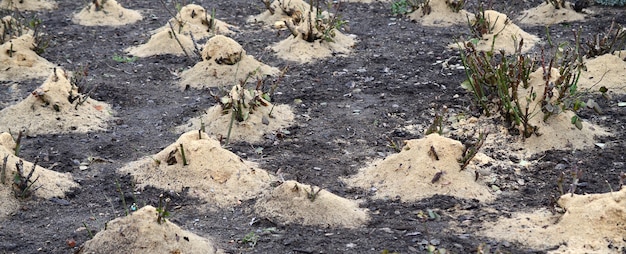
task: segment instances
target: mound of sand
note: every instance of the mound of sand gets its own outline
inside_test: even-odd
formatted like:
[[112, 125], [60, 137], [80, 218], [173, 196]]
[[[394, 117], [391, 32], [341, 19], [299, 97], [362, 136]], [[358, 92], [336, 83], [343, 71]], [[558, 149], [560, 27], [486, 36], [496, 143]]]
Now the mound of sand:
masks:
[[[351, 51], [355, 44], [354, 36], [346, 35], [333, 28], [335, 36], [332, 39], [332, 41], [328, 41], [321, 39], [319, 39], [313, 42], [308, 42], [304, 40], [301, 33], [296, 37], [291, 36], [271, 46], [271, 49], [276, 52], [278, 57], [285, 60], [301, 63], [306, 63], [311, 62], [317, 59], [321, 59], [333, 56], [348, 55]], [[301, 29], [305, 29], [302, 25]]]
[[[255, 23], [259, 22], [263, 23], [267, 25], [272, 25], [276, 27], [284, 27], [284, 21], [300, 20], [304, 17], [304, 14], [308, 14], [312, 7], [306, 2], [302, 0], [280, 0], [282, 1], [276, 0], [270, 4], [270, 8], [274, 11], [266, 10], [259, 14], [254, 16], [250, 16], [247, 20], [248, 23]], [[313, 7], [313, 13], [317, 13], [317, 8]], [[328, 15], [328, 13], [324, 12], [323, 15]]]
[[622, 188], [619, 192], [601, 194], [579, 195], [573, 195], [568, 194], [561, 196], [558, 203], [566, 212], [561, 215], [555, 215], [545, 210], [541, 210], [530, 213], [516, 213], [510, 218], [502, 218], [495, 222], [485, 224], [485, 230], [480, 233], [484, 236], [518, 242], [526, 246], [542, 249], [557, 249], [548, 253], [621, 253], [626, 247], [623, 237], [626, 233], [626, 207], [624, 203], [626, 199], [626, 188]]
[[[10, 215], [14, 211], [18, 209], [19, 203], [15, 196], [12, 184], [14, 175], [17, 171], [16, 163], [21, 160], [19, 157], [15, 156], [15, 149], [16, 145], [11, 134], [5, 132], [0, 134], [0, 168], [2, 168], [6, 156], [5, 182], [0, 184], [0, 218]], [[79, 185], [73, 181], [73, 177], [68, 173], [60, 173], [37, 166], [30, 180], [33, 181], [37, 180], [31, 187], [34, 191], [34, 195], [39, 198], [48, 199], [55, 197], [64, 197], [66, 192], [73, 188], [79, 187]], [[23, 173], [26, 177], [33, 168], [33, 163], [27, 161], [23, 161]]]
[[56, 1], [46, 0], [2, 0], [0, 3], [0, 9], [11, 9], [9, 10], [17, 9], [21, 11], [32, 11], [49, 10], [53, 9], [57, 7]]
[[[376, 161], [364, 168], [356, 175], [344, 180], [349, 185], [375, 191], [375, 198], [392, 198], [399, 196], [402, 201], [413, 201], [439, 194], [484, 201], [492, 200], [494, 197], [485, 185], [476, 181], [474, 172], [467, 169], [460, 172], [460, 166], [458, 161], [462, 156], [464, 149], [463, 145], [458, 141], [443, 137], [436, 134], [432, 134], [420, 139], [408, 140], [400, 153], [391, 155], [382, 160]], [[440, 175], [439, 179], [435, 181], [436, 175]]]
[[91, 2], [78, 13], [75, 14], [72, 19], [73, 22], [84, 26], [121, 26], [134, 23], [142, 19], [142, 15], [138, 11], [125, 9], [116, 0], [97, 0]]
[[31, 79], [45, 78], [51, 73], [55, 65], [38, 55], [33, 51], [34, 47], [34, 40], [31, 34], [25, 34], [19, 37], [9, 40], [0, 46], [0, 81], [21, 81]]
[[[253, 163], [245, 161], [231, 152], [222, 148], [219, 142], [196, 130], [185, 133], [175, 142], [160, 152], [147, 158], [129, 163], [118, 171], [122, 173], [130, 173], [137, 182], [137, 187], [141, 189], [147, 186], [152, 186], [162, 189], [179, 191], [185, 188], [189, 188], [189, 193], [205, 200], [220, 207], [227, 207], [235, 205], [242, 200], [253, 199], [270, 186], [271, 176]], [[187, 165], [184, 164], [182, 154], [183, 150]]]
[[204, 254], [225, 253], [216, 247], [212, 240], [201, 237], [188, 231], [182, 229], [178, 226], [168, 221], [162, 222], [160, 225], [157, 221], [157, 209], [151, 206], [146, 206], [125, 217], [117, 218], [107, 223], [105, 229], [95, 235], [93, 239], [87, 241], [77, 253], [85, 254], [92, 253], [193, 253]]
[[[253, 143], [260, 142], [265, 134], [273, 132], [292, 125], [294, 120], [294, 115], [291, 109], [288, 105], [274, 105], [270, 104], [267, 106], [259, 106], [247, 119], [242, 122], [234, 121], [232, 126], [230, 140], [233, 141], [244, 141]], [[223, 114], [223, 109], [219, 104], [208, 109], [204, 115], [191, 119], [187, 124], [177, 127], [176, 130], [182, 132], [200, 129], [202, 124], [205, 123], [205, 129], [209, 134], [217, 139], [223, 139], [227, 137], [230, 123], [232, 118], [231, 113], [227, 114]]]
[[518, 19], [519, 22], [523, 24], [534, 25], [549, 25], [567, 22], [571, 22], [584, 20], [586, 15], [575, 11], [571, 8], [571, 4], [567, 1], [564, 8], [555, 9], [554, 5], [544, 2], [538, 6], [528, 10], [523, 11], [521, 15]]
[[56, 72], [47, 79], [44, 84], [35, 90], [27, 97], [15, 105], [11, 106], [0, 111], [0, 131], [16, 131], [23, 130], [29, 135], [60, 133], [82, 133], [105, 129], [107, 121], [113, 118], [111, 108], [108, 104], [94, 100], [78, 93], [77, 87], [73, 86], [68, 79], [67, 73], [61, 69], [55, 69]]
[[582, 71], [579, 81], [579, 88], [586, 89], [590, 89], [594, 92], [597, 92], [599, 88], [603, 86], [614, 92], [622, 94], [626, 92], [626, 61], [622, 59], [626, 59], [626, 54], [622, 53], [620, 57], [619, 53], [618, 53], [614, 54], [605, 54], [585, 61], [586, 70]]
[[183, 56], [184, 52], [181, 47], [182, 46], [189, 55], [195, 50], [194, 40], [199, 40], [213, 36], [217, 34], [227, 34], [234, 33], [229, 29], [231, 26], [210, 16], [205, 9], [200, 6], [194, 4], [190, 4], [183, 7], [178, 14], [162, 27], [155, 30], [147, 43], [138, 46], [128, 47], [125, 51], [132, 55], [140, 57], [147, 57], [155, 55], [169, 54]]
[[286, 181], [272, 190], [270, 194], [259, 199], [255, 206], [255, 211], [261, 216], [275, 222], [279, 222], [283, 224], [296, 224], [327, 227], [337, 227], [356, 228], [366, 223], [369, 219], [366, 209], [360, 209], [356, 202], [335, 195], [327, 191], [311, 185], [306, 185], [293, 181]]
[[474, 14], [468, 12], [464, 10], [460, 10], [459, 12], [455, 12], [446, 4], [447, 0], [431, 0], [429, 3], [430, 11], [425, 12], [422, 7], [411, 13], [407, 16], [413, 21], [415, 21], [425, 26], [444, 27], [455, 25], [467, 25], [468, 20], [474, 19]]
[[[540, 40], [537, 36], [529, 34], [524, 31], [516, 25], [504, 14], [491, 10], [484, 11], [485, 18], [493, 28], [492, 33], [484, 34], [475, 45], [476, 49], [482, 51], [490, 51], [492, 48], [496, 51], [503, 50], [508, 54], [513, 54], [516, 50], [516, 46], [519, 42], [523, 38], [522, 53], [526, 53]], [[456, 48], [460, 47], [458, 43], [449, 44], [449, 47]], [[476, 17], [470, 21], [475, 23]], [[469, 41], [467, 41], [462, 44], [464, 45]]]
[[[285, 60], [301, 63], [305, 63], [339, 54], [349, 54], [354, 46], [355, 42], [355, 36], [351, 35], [345, 35], [336, 29], [332, 29], [328, 34], [334, 34], [331, 40], [326, 40], [321, 37], [312, 42], [306, 42], [304, 34], [309, 33], [310, 24], [309, 17], [315, 19], [317, 11], [316, 7], [311, 10], [311, 6], [302, 0], [298, 0], [280, 1], [276, 0], [270, 5], [274, 12], [267, 10], [258, 15], [249, 18], [247, 22], [262, 22], [280, 29], [286, 29], [288, 25], [296, 32], [297, 36], [290, 35], [289, 37], [271, 46], [271, 49], [276, 52], [278, 57]], [[332, 15], [325, 11], [320, 14], [327, 19]], [[314, 28], [313, 33], [319, 36], [323, 33]]]
[[188, 86], [195, 88], [215, 87], [232, 86], [243, 80], [254, 81], [258, 79], [262, 79], [267, 76], [275, 76], [280, 72], [277, 68], [271, 67], [258, 61], [252, 56], [247, 55], [241, 45], [232, 39], [222, 35], [216, 35], [207, 41], [201, 54], [203, 60], [190, 69], [185, 71], [181, 75], [180, 85], [184, 88]]

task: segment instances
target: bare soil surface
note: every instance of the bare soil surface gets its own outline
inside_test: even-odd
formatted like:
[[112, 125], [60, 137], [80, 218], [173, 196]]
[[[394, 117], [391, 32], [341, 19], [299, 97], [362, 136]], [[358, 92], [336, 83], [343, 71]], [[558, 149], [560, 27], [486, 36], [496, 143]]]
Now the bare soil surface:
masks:
[[[343, 33], [356, 34], [357, 42], [351, 54], [302, 64], [281, 60], [267, 47], [287, 37], [289, 33], [246, 23], [248, 17], [264, 11], [261, 1], [193, 1], [208, 10], [215, 9], [215, 17], [236, 27], [231, 37], [259, 61], [278, 68], [290, 66], [272, 98], [273, 103], [290, 105], [295, 115], [295, 124], [277, 134], [266, 135], [261, 142], [251, 143], [240, 141], [229, 144], [227, 149], [273, 174], [277, 172], [285, 179], [320, 187], [339, 196], [358, 201], [360, 208], [369, 209], [370, 220], [363, 227], [345, 228], [283, 224], [260, 216], [254, 212], [256, 199], [248, 200], [227, 209], [191, 196], [185, 188], [168, 190], [151, 187], [136, 192], [134, 179], [129, 175], [119, 175], [117, 170], [132, 162], [160, 152], [183, 134], [176, 129], [217, 103], [209, 92], [218, 92], [215, 88], [180, 90], [178, 75], [195, 64], [184, 56], [165, 55], [142, 58], [126, 63], [113, 61], [113, 55], [123, 55], [126, 48], [144, 43], [150, 38], [150, 31], [163, 26], [172, 16], [155, 0], [118, 0], [125, 8], [139, 10], [145, 18], [130, 25], [114, 27], [74, 25], [71, 17], [85, 6], [83, 1], [58, 0], [55, 10], [22, 13], [40, 17], [51, 40], [42, 57], [69, 71], [88, 65], [88, 83], [99, 85], [90, 98], [109, 104], [115, 113], [106, 130], [80, 134], [51, 134], [26, 136], [22, 141], [21, 157], [61, 173], [69, 172], [80, 186], [60, 198], [46, 199], [35, 197], [19, 202], [20, 209], [0, 221], [0, 253], [73, 253], [94, 234], [104, 229], [107, 222], [122, 216], [131, 204], [158, 206], [159, 196], [163, 193], [172, 199], [169, 221], [197, 235], [211, 238], [216, 247], [227, 253], [380, 253], [385, 250], [402, 253], [424, 253], [428, 244], [456, 253], [473, 253], [486, 244], [507, 253], [545, 253], [560, 243], [546, 243], [553, 247], [533, 248], [518, 242], [487, 237], [479, 233], [484, 223], [510, 217], [514, 212], [530, 212], [541, 209], [554, 210], [559, 195], [557, 182], [562, 164], [574, 163], [584, 172], [575, 194], [606, 193], [618, 188], [620, 172], [626, 171], [624, 164], [626, 108], [616, 105], [626, 99], [623, 94], [612, 93], [609, 100], [598, 94], [589, 95], [604, 109], [601, 115], [584, 109], [581, 117], [612, 132], [614, 136], [601, 138], [596, 142], [605, 144], [604, 148], [550, 150], [533, 156], [534, 163], [520, 171], [512, 167], [490, 167], [498, 177], [490, 184], [499, 188], [493, 202], [436, 195], [414, 201], [406, 201], [396, 197], [376, 200], [374, 190], [347, 186], [343, 179], [354, 175], [371, 162], [397, 152], [389, 144], [389, 139], [397, 141], [421, 138], [441, 106], [447, 106], [449, 115], [462, 114], [479, 116], [471, 104], [471, 95], [458, 85], [466, 78], [463, 70], [443, 68], [441, 61], [451, 64], [461, 63], [458, 51], [447, 47], [463, 35], [468, 36], [468, 26], [460, 25], [443, 28], [421, 26], [407, 18], [392, 16], [388, 2], [358, 3], [340, 3], [340, 15], [350, 23]], [[557, 24], [549, 26], [552, 40], [572, 42], [576, 28], [585, 36], [607, 29], [612, 20], [626, 26], [625, 8], [592, 6], [593, 13], [585, 21]], [[0, 107], [18, 103], [44, 82], [39, 79], [19, 82], [19, 97], [15, 98], [10, 81], [1, 83]], [[524, 10], [538, 6], [542, 0], [495, 3], [493, 9], [515, 18]], [[481, 151], [497, 160], [519, 163], [521, 158], [511, 157], [507, 151], [491, 148]], [[527, 32], [546, 40], [545, 26], [517, 24]], [[259, 238], [254, 246], [241, 240], [252, 231]], [[102, 158], [86, 167], [80, 165], [91, 158]], [[408, 124], [418, 126], [420, 131], [407, 131]], [[472, 11], [478, 5], [472, 1], [465, 9]], [[67, 245], [70, 239], [76, 241], [76, 246]]]

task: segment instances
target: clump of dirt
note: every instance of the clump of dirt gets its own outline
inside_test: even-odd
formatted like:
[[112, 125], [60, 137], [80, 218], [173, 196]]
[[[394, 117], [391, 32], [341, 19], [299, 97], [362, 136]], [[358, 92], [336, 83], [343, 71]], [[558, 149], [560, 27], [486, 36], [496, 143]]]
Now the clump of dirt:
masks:
[[[0, 179], [5, 182], [0, 182], [0, 218], [6, 217], [15, 211], [19, 206], [19, 201], [16, 197], [16, 190], [19, 194], [22, 190], [15, 186], [15, 176], [18, 171], [18, 162], [22, 160], [22, 173], [21, 177], [27, 177], [33, 169], [34, 163], [24, 161], [15, 154], [16, 144], [11, 134], [5, 132], [0, 134]], [[29, 181], [33, 185], [22, 194], [29, 194], [30, 191], [36, 197], [45, 199], [56, 198], [62, 198], [70, 189], [79, 187], [79, 185], [73, 181], [73, 177], [68, 173], [60, 173], [44, 168], [40, 166], [36, 166]], [[4, 173], [1, 172], [3, 167]]]
[[444, 27], [448, 27], [454, 25], [460, 25], [467, 24], [469, 19], [470, 20], [474, 18], [474, 14], [468, 12], [464, 10], [462, 10], [455, 12], [446, 4], [447, 0], [431, 0], [428, 4], [428, 9], [421, 7], [416, 10], [407, 16], [413, 21], [419, 22], [420, 24], [425, 26]]
[[201, 237], [191, 232], [182, 229], [178, 226], [166, 220], [160, 223], [157, 222], [157, 209], [151, 206], [146, 206], [125, 217], [117, 218], [106, 223], [105, 229], [97, 233], [94, 238], [86, 242], [77, 253], [87, 254], [90, 253], [200, 253], [205, 254], [224, 253], [223, 250], [218, 249], [211, 239]]
[[47, 10], [51, 10], [57, 7], [56, 1], [46, 0], [24, 0], [20, 1], [16, 0], [2, 0], [0, 3], [0, 9], [11, 9], [9, 10], [17, 9], [21, 11], [34, 11]]
[[597, 92], [602, 85], [611, 91], [622, 94], [626, 92], [626, 60], [625, 62], [626, 54], [624, 53], [616, 52], [616, 54], [605, 54], [585, 61], [586, 69], [582, 71], [579, 81], [579, 87], [585, 89], [592, 89], [592, 91]]
[[274, 76], [280, 73], [279, 69], [264, 64], [258, 61], [252, 56], [248, 55], [241, 45], [231, 38], [221, 35], [216, 35], [208, 40], [203, 49], [201, 55], [203, 60], [190, 69], [184, 71], [181, 75], [180, 85], [184, 88], [188, 86], [196, 88], [232, 86], [238, 82], [246, 80], [251, 81], [263, 78], [269, 76]]
[[338, 196], [325, 190], [315, 186], [302, 184], [295, 181], [285, 181], [274, 189], [267, 195], [258, 200], [255, 206], [255, 210], [259, 215], [272, 221], [284, 224], [290, 224], [295, 223], [305, 225], [328, 227], [337, 227], [354, 228], [364, 225], [369, 219], [366, 209], [360, 209], [356, 202]]
[[519, 22], [523, 24], [534, 25], [549, 25], [567, 22], [581, 21], [585, 19], [585, 14], [577, 12], [573, 10], [570, 3], [566, 2], [564, 7], [557, 9], [551, 4], [547, 2], [543, 2], [538, 6], [528, 10], [523, 11], [518, 19]]
[[19, 130], [25, 131], [28, 135], [70, 133], [84, 133], [97, 130], [102, 130], [107, 126], [107, 121], [113, 118], [113, 113], [111, 108], [108, 104], [94, 100], [85, 95], [78, 92], [78, 87], [72, 85], [68, 79], [68, 74], [63, 70], [59, 68], [55, 68], [54, 72], [40, 87], [35, 90], [23, 100], [16, 104], [6, 108], [0, 111], [0, 131]]
[[48, 76], [55, 66], [55, 65], [38, 55], [34, 50], [35, 46], [33, 36], [29, 32], [19, 37], [11, 39], [0, 46], [0, 66], [4, 66], [0, 72], [0, 81], [22, 81], [30, 79], [42, 79]]
[[[474, 43], [477, 50], [484, 51], [491, 51], [492, 47], [495, 51], [503, 50], [508, 54], [513, 54], [517, 49], [520, 39], [523, 39], [523, 43], [521, 53], [526, 53], [536, 45], [540, 40], [537, 36], [529, 34], [513, 23], [506, 15], [493, 10], [484, 10], [484, 18], [489, 26], [491, 31], [482, 35], [482, 38], [477, 41], [470, 40], [462, 43], [464, 45], [469, 42]], [[456, 43], [448, 45], [453, 48], [457, 48], [463, 45], [459, 45]], [[477, 22], [478, 16], [477, 14], [470, 22], [472, 23]]]
[[626, 218], [626, 208], [624, 204], [626, 200], [626, 188], [622, 188], [620, 191], [601, 194], [578, 195], [564, 194], [557, 203], [566, 211], [561, 215], [551, 213], [545, 210], [541, 210], [530, 213], [516, 213], [510, 218], [502, 218], [494, 222], [485, 224], [485, 229], [481, 234], [486, 236], [509, 241], [515, 241], [534, 248], [545, 249], [555, 249], [551, 253], [620, 253], [626, 249], [626, 244], [623, 237], [626, 232], [624, 225]]
[[180, 11], [174, 18], [170, 19], [166, 25], [153, 31], [153, 34], [147, 43], [138, 46], [128, 47], [125, 51], [132, 55], [140, 57], [147, 57], [155, 55], [170, 54], [182, 56], [186, 51], [189, 55], [196, 49], [195, 43], [199, 40], [213, 36], [217, 34], [229, 34], [233, 33], [229, 28], [233, 26], [216, 19], [207, 13], [203, 7], [194, 4], [190, 4], [183, 7]]
[[201, 198], [220, 207], [229, 207], [237, 204], [241, 201], [257, 197], [261, 192], [268, 188], [272, 177], [265, 171], [259, 168], [254, 163], [243, 160], [232, 152], [222, 148], [219, 142], [209, 137], [206, 133], [197, 130], [185, 133], [174, 143], [155, 155], [128, 164], [119, 170], [120, 173], [131, 174], [137, 182], [137, 187], [141, 189], [147, 186], [153, 186], [162, 189], [180, 191], [188, 187], [190, 195]]
[[394, 198], [398, 196], [403, 201], [411, 202], [437, 194], [453, 196], [457, 197], [485, 201], [493, 200], [494, 196], [484, 184], [476, 180], [475, 171], [468, 169], [462, 170], [458, 160], [462, 158], [464, 147], [461, 142], [440, 136], [436, 134], [431, 134], [423, 138], [405, 141], [405, 145], [399, 153], [390, 155], [383, 160], [376, 161], [364, 168], [356, 175], [344, 181], [350, 185], [373, 191], [376, 198]]
[[73, 22], [84, 26], [121, 26], [134, 23], [142, 19], [142, 15], [138, 11], [125, 9], [116, 0], [97, 0], [91, 2], [78, 13], [75, 14], [72, 19]]

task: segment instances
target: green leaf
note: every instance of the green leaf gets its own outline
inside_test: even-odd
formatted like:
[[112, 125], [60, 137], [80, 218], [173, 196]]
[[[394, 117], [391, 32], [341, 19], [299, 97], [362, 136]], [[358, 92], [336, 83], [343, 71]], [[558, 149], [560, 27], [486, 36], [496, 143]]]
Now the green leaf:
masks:
[[601, 86], [603, 87], [600, 87], [599, 91], [602, 93], [604, 93], [608, 92], [608, 88], [604, 87], [606, 86]]

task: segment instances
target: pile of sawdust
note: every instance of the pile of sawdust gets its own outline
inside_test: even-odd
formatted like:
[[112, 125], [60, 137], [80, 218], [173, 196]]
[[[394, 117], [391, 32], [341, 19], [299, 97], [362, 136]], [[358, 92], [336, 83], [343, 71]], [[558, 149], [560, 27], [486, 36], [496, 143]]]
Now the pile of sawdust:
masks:
[[11, 39], [0, 46], [0, 81], [21, 81], [30, 79], [43, 78], [47, 77], [52, 71], [54, 65], [38, 55], [32, 50], [35, 48], [33, 36], [27, 33], [17, 38]]
[[[130, 163], [119, 170], [120, 173], [130, 173], [138, 183], [136, 187], [141, 188], [152, 186], [163, 189], [179, 191], [185, 188], [189, 188], [189, 193], [221, 207], [227, 207], [235, 205], [242, 200], [252, 199], [259, 195], [263, 190], [267, 189], [272, 178], [268, 173], [258, 167], [253, 163], [245, 161], [231, 152], [222, 148], [219, 142], [211, 138], [206, 134], [196, 130], [185, 133], [175, 142], [160, 152], [147, 158]], [[182, 155], [184, 150], [186, 165]]]
[[[113, 119], [111, 107], [108, 104], [94, 100], [78, 93], [78, 89], [70, 83], [66, 72], [59, 68], [54, 74], [50, 75], [43, 85], [36, 89], [27, 97], [15, 105], [11, 106], [0, 111], [0, 131], [16, 131], [23, 130], [29, 135], [60, 133], [83, 133], [97, 130], [101, 130], [105, 128], [108, 120]], [[70, 102], [70, 97], [75, 99]]]
[[619, 52], [615, 54], [605, 54], [585, 61], [586, 70], [582, 71], [579, 81], [579, 87], [583, 89], [592, 89], [590, 90], [596, 92], [603, 86], [614, 92], [622, 94], [626, 92], [626, 62], [624, 59], [626, 58], [626, 54], [622, 53], [620, 57]]
[[330, 227], [337, 227], [356, 228], [366, 223], [369, 219], [367, 211], [359, 208], [356, 202], [335, 195], [318, 187], [306, 185], [293, 181], [286, 181], [272, 190], [270, 194], [259, 199], [255, 206], [255, 211], [261, 216], [276, 222], [287, 224], [297, 223], [303, 225]]
[[[9, 215], [19, 207], [19, 203], [15, 196], [13, 189], [13, 177], [17, 170], [16, 163], [21, 160], [19, 157], [15, 156], [15, 150], [16, 144], [11, 134], [5, 132], [0, 134], [0, 168], [2, 168], [4, 158], [7, 157], [4, 183], [0, 183], [0, 219]], [[34, 192], [34, 195], [39, 198], [49, 199], [55, 197], [64, 197], [64, 193], [72, 189], [80, 186], [73, 181], [73, 177], [68, 173], [60, 173], [37, 166], [30, 180], [35, 181], [31, 188]], [[26, 177], [33, 168], [33, 163], [27, 161], [23, 161], [23, 173]]]
[[0, 9], [11, 9], [9, 10], [17, 9], [21, 11], [32, 11], [49, 10], [53, 9], [57, 7], [56, 1], [46, 0], [21, 0], [23, 1], [17, 0], [2, 0], [0, 3]]
[[624, 203], [626, 199], [626, 188], [622, 188], [619, 192], [614, 192], [602, 194], [578, 195], [567, 194], [560, 197], [558, 203], [566, 212], [561, 215], [555, 215], [545, 210], [541, 210], [530, 213], [516, 213], [510, 218], [502, 218], [495, 222], [484, 225], [485, 229], [481, 234], [488, 237], [518, 242], [526, 246], [542, 249], [556, 249], [548, 253], [619, 253], [626, 249], [626, 242], [623, 241], [626, 234], [626, 207]]
[[[516, 25], [504, 14], [491, 10], [484, 11], [484, 17], [492, 28], [493, 26], [492, 32], [487, 34], [483, 34], [479, 41], [475, 45], [476, 49], [480, 51], [490, 51], [492, 48], [496, 51], [504, 50], [507, 54], [511, 54], [516, 51], [516, 47], [523, 38], [522, 53], [527, 53], [540, 40], [537, 36], [529, 34], [524, 31]], [[458, 43], [449, 44], [449, 47], [456, 48], [460, 47]], [[470, 21], [472, 22], [476, 22], [476, 17]], [[464, 45], [469, 41], [467, 41], [462, 44]]]
[[191, 54], [196, 49], [194, 40], [199, 40], [213, 36], [217, 34], [229, 34], [233, 32], [229, 29], [231, 26], [209, 15], [203, 7], [194, 4], [190, 4], [183, 7], [178, 14], [162, 27], [155, 30], [147, 43], [137, 46], [127, 48], [125, 51], [132, 55], [140, 57], [147, 57], [155, 55], [170, 54], [182, 56], [186, 53]]
[[97, 0], [91, 2], [78, 13], [74, 14], [72, 21], [75, 23], [85, 26], [121, 26], [134, 23], [142, 19], [142, 15], [138, 11], [125, 9], [116, 0]]
[[157, 209], [151, 206], [146, 206], [125, 217], [118, 218], [108, 222], [105, 229], [96, 234], [92, 239], [86, 242], [78, 252], [82, 254], [95, 253], [192, 253], [205, 254], [224, 253], [223, 250], [218, 249], [212, 240], [201, 237], [191, 232], [182, 229], [178, 226], [168, 221], [162, 222], [160, 225], [157, 221]]
[[447, 0], [431, 0], [428, 5], [430, 9], [425, 12], [422, 6], [407, 16], [413, 21], [419, 22], [422, 25], [427, 26], [442, 27], [446, 27], [454, 25], [467, 25], [468, 21], [474, 19], [474, 14], [468, 12], [464, 10], [460, 10], [459, 12], [455, 12], [446, 4]]
[[263, 64], [247, 54], [241, 45], [232, 39], [222, 35], [216, 35], [207, 41], [201, 54], [203, 60], [190, 69], [185, 71], [181, 75], [181, 79], [180, 84], [183, 88], [189, 86], [194, 88], [215, 87], [232, 86], [244, 80], [253, 81], [269, 76], [277, 75], [280, 71], [276, 68]]
[[565, 8], [555, 9], [554, 5], [547, 2], [543, 2], [538, 6], [528, 10], [523, 11], [521, 15], [518, 19], [519, 22], [523, 24], [534, 25], [549, 25], [567, 22], [571, 22], [584, 20], [586, 15], [575, 11], [571, 8], [571, 4], [568, 2], [565, 3]]
[[464, 146], [458, 141], [443, 137], [436, 134], [432, 134], [420, 139], [408, 140], [400, 153], [391, 155], [380, 161], [376, 161], [364, 168], [356, 176], [343, 180], [350, 185], [375, 191], [375, 198], [392, 198], [399, 196], [402, 201], [413, 201], [439, 194], [484, 201], [492, 200], [494, 197], [485, 185], [475, 180], [475, 173], [468, 169], [461, 171], [458, 160], [462, 157]]
[[[230, 138], [231, 141], [245, 141], [254, 143], [261, 141], [264, 135], [290, 126], [294, 120], [294, 115], [291, 109], [288, 105], [270, 105], [266, 106], [258, 106], [254, 113], [250, 114], [248, 119], [242, 122], [234, 121], [232, 126]], [[232, 113], [224, 114], [221, 106], [217, 105], [208, 109], [204, 115], [191, 119], [187, 124], [177, 127], [176, 131], [183, 131], [199, 130], [204, 123], [206, 132], [217, 139], [221, 139], [227, 137], [232, 115]]]

